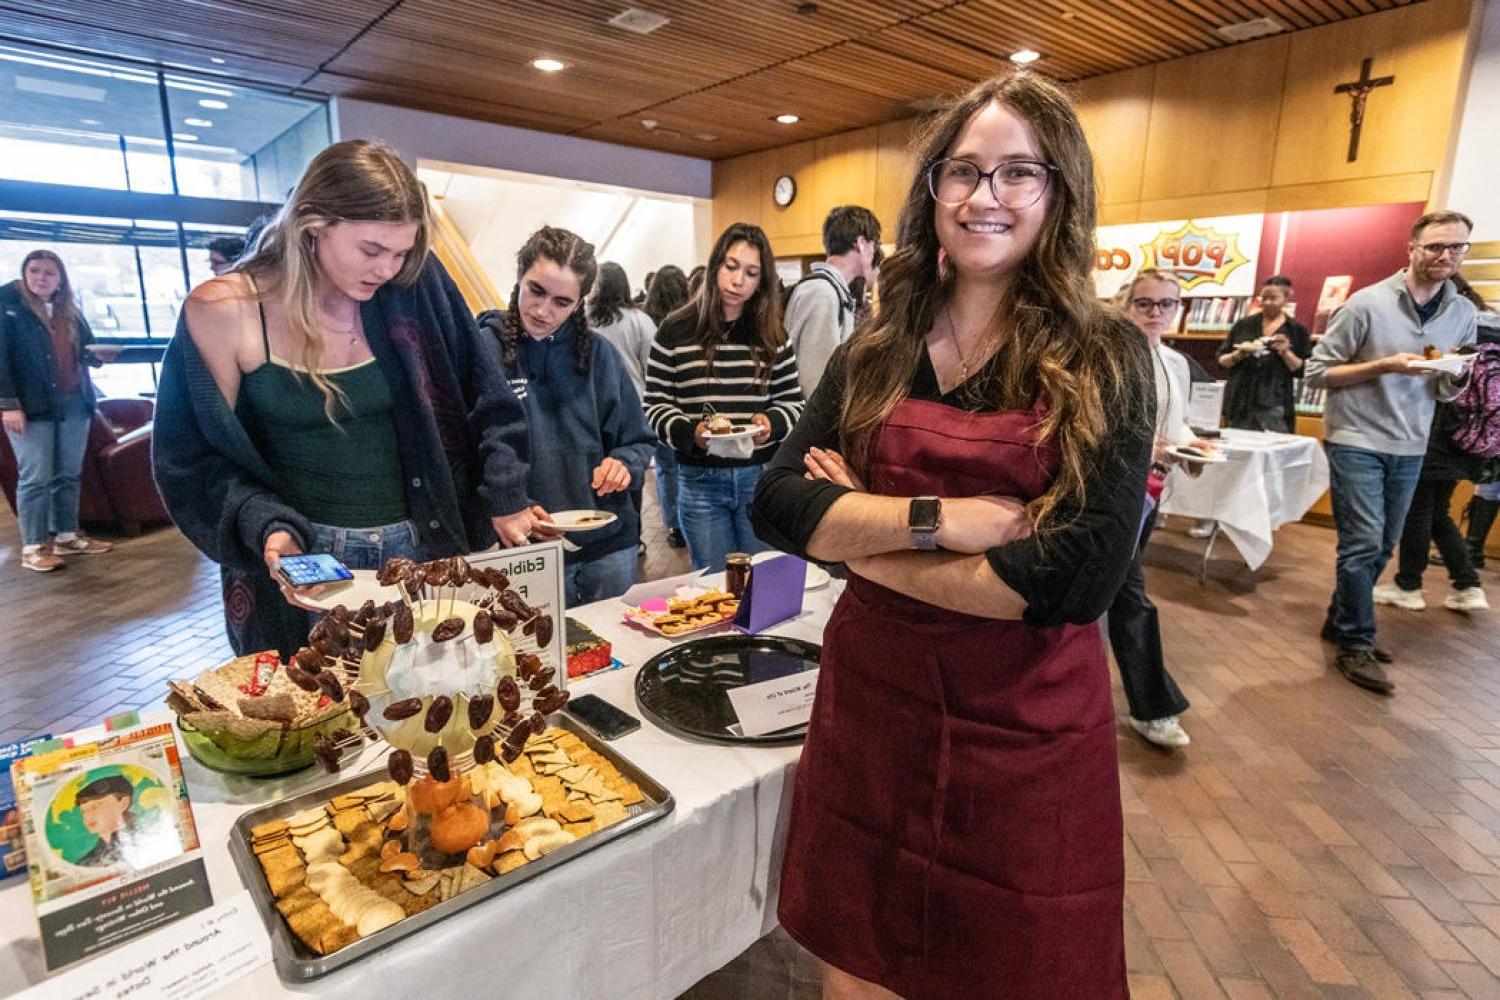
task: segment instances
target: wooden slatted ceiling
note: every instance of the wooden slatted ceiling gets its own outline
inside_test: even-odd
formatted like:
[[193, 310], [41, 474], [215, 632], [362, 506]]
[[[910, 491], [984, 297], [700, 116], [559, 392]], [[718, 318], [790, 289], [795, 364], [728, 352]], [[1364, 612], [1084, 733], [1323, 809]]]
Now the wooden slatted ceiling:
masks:
[[[1044, 53], [1037, 69], [1062, 80], [1075, 80], [1226, 46], [1216, 27], [1268, 15], [1297, 30], [1387, 9], [1420, 0], [820, 0], [816, 14], [798, 14], [795, 0], [732, 3], [710, 0], [85, 0], [46, 3], [0, 0], [0, 38], [220, 72], [246, 82], [305, 88], [439, 112], [701, 156], [720, 158], [907, 116], [922, 102], [955, 92], [1006, 66], [1009, 52], [1028, 47]], [[608, 26], [607, 20], [632, 4], [671, 18], [661, 30], [643, 37]], [[542, 55], [570, 64], [562, 74], [542, 75], [528, 64]], [[791, 109], [804, 119], [793, 128], [775, 124], [770, 117]], [[642, 126], [643, 117], [660, 123], [654, 132]]]

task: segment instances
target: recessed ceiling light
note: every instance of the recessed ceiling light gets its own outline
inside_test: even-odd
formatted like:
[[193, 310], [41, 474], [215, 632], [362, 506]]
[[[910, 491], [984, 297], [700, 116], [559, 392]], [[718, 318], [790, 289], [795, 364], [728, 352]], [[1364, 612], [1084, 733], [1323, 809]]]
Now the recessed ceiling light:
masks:
[[531, 65], [535, 68], [542, 71], [551, 73], [560, 71], [566, 68], [564, 63], [555, 59], [547, 58], [541, 58], [533, 61]]
[[209, 128], [213, 127], [213, 122], [207, 119], [195, 117], [184, 118], [184, 124], [195, 127], [202, 128]]
[[226, 59], [219, 57], [210, 57], [210, 62], [215, 65], [223, 65], [226, 63]]
[[649, 130], [653, 130], [657, 128], [659, 123], [656, 119], [647, 118], [640, 120], [643, 127]]
[[1028, 49], [1024, 49], [1012, 53], [1009, 58], [1014, 63], [1021, 65], [1026, 65], [1034, 62], [1041, 58], [1040, 52]]
[[224, 110], [228, 108], [227, 102], [215, 99], [200, 99], [197, 103], [201, 108], [212, 110]]
[[198, 141], [198, 136], [194, 134], [174, 132], [173, 137], [174, 141], [181, 142], [194, 142]]
[[80, 119], [80, 123], [86, 126], [97, 126], [101, 124], [100, 120], [91, 118]]
[[774, 116], [774, 120], [781, 124], [788, 125], [797, 124], [800, 120], [800, 116], [788, 113]]

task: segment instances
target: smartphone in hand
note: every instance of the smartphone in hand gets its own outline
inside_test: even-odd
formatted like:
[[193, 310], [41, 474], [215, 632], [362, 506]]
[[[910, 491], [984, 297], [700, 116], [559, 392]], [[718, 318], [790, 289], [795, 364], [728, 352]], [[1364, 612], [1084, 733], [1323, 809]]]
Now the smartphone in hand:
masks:
[[279, 560], [276, 571], [277, 576], [290, 587], [301, 588], [353, 580], [352, 572], [337, 559], [330, 554], [286, 555]]

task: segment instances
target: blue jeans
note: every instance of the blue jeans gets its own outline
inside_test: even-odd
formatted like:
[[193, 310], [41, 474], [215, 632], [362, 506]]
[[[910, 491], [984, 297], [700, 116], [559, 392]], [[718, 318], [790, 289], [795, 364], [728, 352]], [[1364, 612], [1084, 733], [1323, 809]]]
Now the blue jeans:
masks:
[[1326, 444], [1330, 467], [1332, 501], [1337, 538], [1335, 588], [1326, 619], [1340, 645], [1370, 647], [1374, 642], [1376, 627], [1372, 590], [1398, 543], [1423, 463], [1423, 455], [1398, 456], [1346, 445]]
[[345, 528], [313, 523], [314, 535], [309, 541], [309, 553], [324, 553], [332, 555], [350, 569], [376, 570], [388, 559], [401, 556], [417, 560], [425, 558], [415, 525], [408, 519], [388, 525], [360, 528]]
[[622, 595], [637, 579], [637, 552], [634, 545], [585, 561], [568, 562], [565, 567], [565, 605], [570, 608]]
[[670, 529], [682, 531], [678, 507], [678, 466], [674, 451], [671, 446], [658, 442], [655, 451], [656, 467], [655, 474], [658, 498], [664, 526]]
[[92, 417], [83, 397], [74, 396], [65, 403], [63, 419], [27, 421], [25, 432], [18, 434], [6, 431], [19, 464], [16, 497], [23, 546], [41, 545], [53, 534], [77, 531], [80, 494], [80, 477]]
[[678, 511], [694, 568], [718, 571], [724, 568], [726, 555], [730, 552], [756, 553], [769, 548], [755, 536], [748, 517], [748, 508], [763, 469], [761, 465], [731, 468], [723, 468], [681, 464], [678, 468]]

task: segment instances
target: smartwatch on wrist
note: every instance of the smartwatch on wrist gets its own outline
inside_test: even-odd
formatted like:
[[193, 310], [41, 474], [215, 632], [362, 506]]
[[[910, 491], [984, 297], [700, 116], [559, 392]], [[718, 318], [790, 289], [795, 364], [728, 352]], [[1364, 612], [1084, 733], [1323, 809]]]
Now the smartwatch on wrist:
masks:
[[941, 522], [941, 500], [934, 496], [925, 496], [912, 499], [909, 506], [908, 525], [916, 550], [932, 551], [937, 549], [936, 534]]

